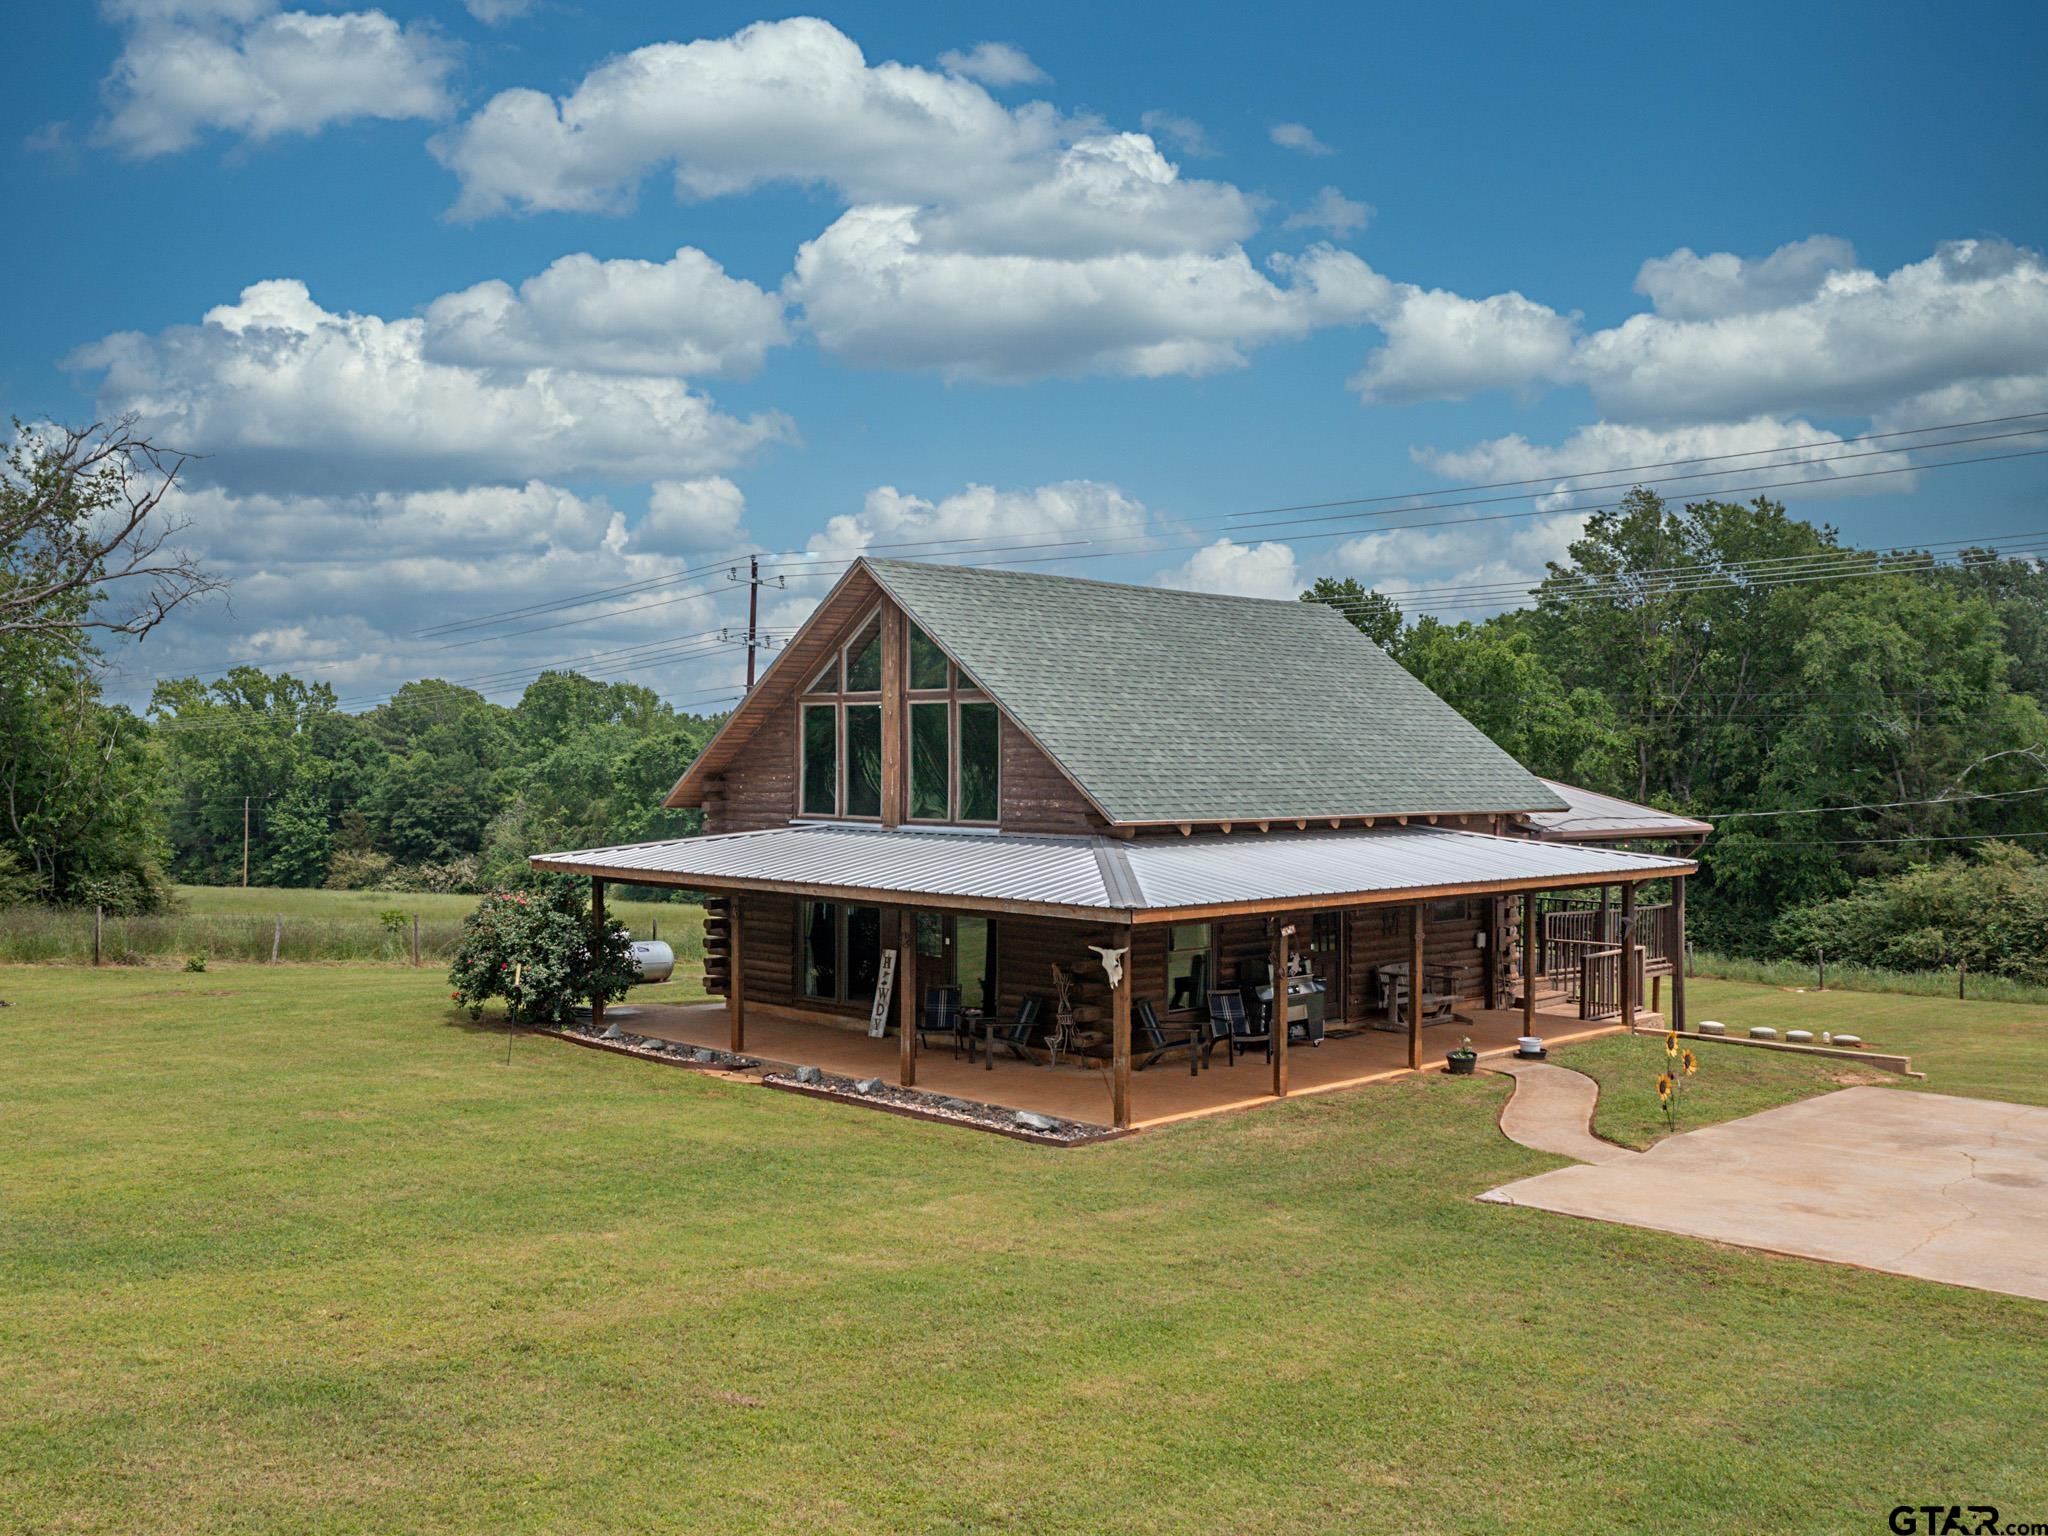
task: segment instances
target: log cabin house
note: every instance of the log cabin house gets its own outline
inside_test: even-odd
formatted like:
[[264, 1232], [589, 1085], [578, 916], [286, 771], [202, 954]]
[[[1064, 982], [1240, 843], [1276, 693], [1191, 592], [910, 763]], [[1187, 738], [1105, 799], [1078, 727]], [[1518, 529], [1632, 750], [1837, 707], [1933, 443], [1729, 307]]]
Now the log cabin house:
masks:
[[[1438, 1050], [1470, 1034], [1492, 1049], [1543, 1029], [1631, 1026], [1645, 1010], [1644, 985], [1670, 977], [1672, 1020], [1682, 1023], [1684, 888], [1691, 860], [1616, 846], [1697, 838], [1705, 825], [1543, 781], [1528, 772], [1327, 605], [1191, 593], [1037, 574], [863, 558], [853, 563], [664, 801], [704, 810], [702, 836], [533, 857], [535, 867], [590, 876], [600, 918], [605, 882], [678, 886], [707, 893], [706, 988], [724, 997], [725, 1044], [747, 1050], [749, 1025], [862, 1045], [908, 1086], [947, 1054], [920, 1037], [924, 1009], [954, 987], [964, 1008], [1012, 1024], [1030, 1004], [1029, 1034], [1004, 1069], [1094, 1070], [1107, 1079], [1109, 1120], [1122, 1128], [1191, 1104], [1290, 1090], [1290, 1058], [1329, 1077], [1354, 1039], [1353, 1066], [1424, 1067], [1424, 1028]], [[1270, 1081], [1217, 1038], [1243, 1001], [1251, 1034], [1279, 976], [1291, 1028], [1269, 1032]], [[1182, 1079], [1150, 1115], [1133, 1112], [1134, 1071]], [[1635, 900], [1646, 881], [1670, 893], [1651, 908]]]

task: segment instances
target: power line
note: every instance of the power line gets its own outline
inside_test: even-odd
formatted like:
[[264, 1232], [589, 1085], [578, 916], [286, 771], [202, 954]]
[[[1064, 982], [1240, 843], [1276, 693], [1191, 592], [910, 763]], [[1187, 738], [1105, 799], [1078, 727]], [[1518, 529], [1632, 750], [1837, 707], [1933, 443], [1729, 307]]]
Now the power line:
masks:
[[1949, 804], [1972, 801], [2005, 800], [2048, 793], [2048, 785], [2032, 788], [2000, 792], [1985, 792], [1889, 802], [1725, 813], [1718, 815], [1705, 815], [1699, 818], [1717, 823], [1739, 819], [1770, 818]]
[[1774, 840], [1765, 846], [1771, 848], [1814, 846], [1845, 846], [1922, 843], [1941, 843], [2026, 840], [2048, 837], [2048, 831], [2038, 832], [1966, 834], [1932, 836], [1909, 836], [1816, 840]]
[[[1393, 501], [1422, 501], [1427, 504], [1374, 515], [1397, 515], [1401, 511], [1448, 510], [1465, 504], [1440, 500], [1444, 497], [1517, 486], [1544, 484], [1653, 469], [1800, 452], [1815, 448], [1836, 447], [2048, 418], [2048, 410], [1833, 438], [1805, 443], [1703, 455], [1639, 465], [1609, 466], [1513, 481], [1492, 482], [1271, 507], [1177, 520], [1181, 528], [1351, 506], [1364, 506]], [[649, 589], [732, 566], [752, 555], [788, 564], [835, 558], [797, 551], [765, 552], [738, 550], [707, 563], [616, 586], [567, 595], [562, 598], [424, 628], [418, 634], [445, 633], [596, 601], [608, 596]], [[1069, 540], [1035, 545], [989, 544], [962, 549], [955, 546], [976, 544], [973, 535], [948, 538], [901, 541], [866, 545], [868, 551], [947, 549], [950, 555], [1070, 547], [1088, 540]], [[1068, 532], [1100, 533], [1134, 529], [1147, 530], [1155, 526], [1149, 521], [1088, 525]], [[1951, 444], [1937, 442], [1908, 444], [1879, 452], [1889, 454], [1921, 452]], [[1756, 464], [1708, 473], [1745, 474], [1783, 466]], [[1660, 477], [1659, 484], [1666, 480], [1704, 478], [1703, 473], [1680, 477]], [[1824, 464], [1847, 454], [1805, 461], [1809, 464]], [[1598, 487], [1581, 487], [1562, 493], [1576, 495]], [[1987, 440], [1972, 438], [1952, 442]]]

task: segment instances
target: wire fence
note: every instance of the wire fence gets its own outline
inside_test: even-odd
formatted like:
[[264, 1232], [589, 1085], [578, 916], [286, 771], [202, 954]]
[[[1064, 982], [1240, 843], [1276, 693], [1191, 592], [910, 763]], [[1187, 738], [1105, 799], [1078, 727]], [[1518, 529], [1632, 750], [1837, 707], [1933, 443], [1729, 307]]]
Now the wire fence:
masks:
[[[346, 962], [444, 966], [452, 960], [462, 935], [462, 918], [393, 908], [383, 913], [337, 917], [282, 913], [222, 915], [173, 912], [129, 915], [100, 914], [91, 908], [16, 907], [0, 913], [0, 963], [141, 965], [196, 958], [231, 963], [293, 963]], [[662, 923], [660, 937], [672, 946], [679, 962], [702, 959], [702, 932], [697, 922]], [[636, 923], [635, 937], [653, 937]]]
[[1898, 971], [1827, 961], [1824, 972], [1818, 962], [1748, 959], [1695, 950], [1690, 975], [1780, 987], [1878, 993], [2029, 1004], [2048, 1004], [2048, 987], [1978, 970], [1947, 969], [1916, 971]]

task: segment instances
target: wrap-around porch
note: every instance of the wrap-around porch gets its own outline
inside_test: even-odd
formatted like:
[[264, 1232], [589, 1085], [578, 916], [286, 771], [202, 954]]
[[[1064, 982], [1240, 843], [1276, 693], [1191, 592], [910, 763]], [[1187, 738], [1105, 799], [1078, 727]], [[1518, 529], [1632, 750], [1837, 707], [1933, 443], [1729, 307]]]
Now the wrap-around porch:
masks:
[[[920, 1090], [1085, 1124], [1112, 1125], [1114, 1115], [1113, 1085], [1108, 1061], [1063, 1059], [1057, 1066], [1035, 1066], [998, 1047], [993, 1066], [945, 1046], [927, 1046], [916, 1057], [916, 1085]], [[1238, 1057], [1233, 1067], [1220, 1046], [1198, 1075], [1189, 1074], [1186, 1054], [1177, 1052], [1132, 1075], [1130, 1086], [1130, 1127], [1138, 1129], [1273, 1103], [1270, 1066], [1257, 1054]], [[746, 1027], [745, 1050], [773, 1068], [813, 1065], [840, 1076], [899, 1080], [900, 1041], [788, 1018], [756, 1017]], [[1295, 1042], [1289, 1061], [1289, 1096], [1307, 1096], [1384, 1082], [1411, 1074], [1406, 1034], [1369, 1030], [1328, 1035], [1318, 1048]], [[629, 1031], [694, 1047], [730, 1048], [729, 1012], [723, 1002], [682, 1005], [649, 1003], [637, 992], [627, 1006]], [[1425, 1072], [1443, 1068], [1445, 1051], [1468, 1035], [1481, 1057], [1510, 1055], [1527, 1024], [1519, 1009], [1475, 1009], [1468, 1022], [1426, 1030]], [[1538, 1011], [1535, 1030], [1550, 1046], [1622, 1029], [1619, 1019], [1581, 1021], [1574, 1012]], [[1661, 1022], [1656, 1014], [1643, 1014], [1638, 1026]]]

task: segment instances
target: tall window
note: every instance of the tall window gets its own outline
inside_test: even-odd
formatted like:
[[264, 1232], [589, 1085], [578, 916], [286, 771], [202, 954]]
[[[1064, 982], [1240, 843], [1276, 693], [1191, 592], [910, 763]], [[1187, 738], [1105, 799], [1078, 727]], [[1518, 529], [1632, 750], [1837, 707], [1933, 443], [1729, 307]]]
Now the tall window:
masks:
[[800, 905], [800, 933], [802, 952], [801, 982], [804, 995], [824, 1001], [858, 1004], [871, 1002], [876, 989], [881, 949], [881, 917], [880, 908], [808, 901]]
[[879, 819], [882, 799], [881, 638], [879, 613], [871, 614], [806, 688], [801, 708], [800, 811], [805, 816]]
[[1206, 1008], [1210, 982], [1211, 950], [1211, 925], [1207, 923], [1172, 924], [1169, 930], [1169, 949], [1167, 963], [1167, 1005], [1170, 1012]]
[[912, 821], [996, 823], [1000, 815], [1000, 728], [996, 706], [949, 660], [945, 652], [915, 623], [907, 625], [909, 700], [909, 814]]

